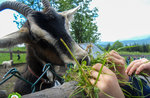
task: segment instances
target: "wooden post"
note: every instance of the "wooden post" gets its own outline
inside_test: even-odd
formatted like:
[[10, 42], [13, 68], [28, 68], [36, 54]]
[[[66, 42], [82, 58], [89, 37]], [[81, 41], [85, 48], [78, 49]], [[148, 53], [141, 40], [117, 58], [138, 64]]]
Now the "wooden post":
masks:
[[13, 55], [11, 49], [9, 47], [10, 56], [10, 60], [13, 60]]
[[[25, 95], [20, 98], [71, 98], [68, 96], [70, 96], [75, 93], [73, 93], [77, 88], [77, 82], [73, 81], [69, 81], [71, 82], [66, 82], [59, 86], [57, 86], [50, 88], [39, 91], [34, 93], [28, 94]], [[77, 95], [70, 97], [73, 98], [82, 98], [82, 97], [81, 93], [80, 93], [76, 94]]]

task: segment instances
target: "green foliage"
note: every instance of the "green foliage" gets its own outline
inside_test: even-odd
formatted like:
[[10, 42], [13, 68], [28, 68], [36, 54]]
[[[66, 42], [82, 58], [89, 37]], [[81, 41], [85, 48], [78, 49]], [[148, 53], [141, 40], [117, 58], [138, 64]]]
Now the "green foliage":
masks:
[[29, 6], [33, 9], [37, 11], [41, 11], [43, 7], [41, 3], [41, 0], [18, 0], [16, 1], [21, 2]]
[[108, 51], [111, 46], [109, 42], [105, 48], [107, 51]]
[[[129, 49], [124, 49], [123, 51], [136, 52], [150, 52], [150, 45], [148, 44], [141, 44], [143, 45], [134, 44], [134, 47], [128, 48]], [[127, 45], [126, 44], [126, 46], [127, 46]]]
[[121, 47], [123, 47], [123, 43], [119, 42], [121, 41], [118, 41], [114, 42], [114, 43], [111, 48], [111, 50], [113, 50], [117, 49]]
[[[72, 53], [69, 48], [66, 44], [62, 39], [60, 39], [71, 55], [76, 62], [76, 65], [75, 65], [71, 67], [70, 68], [67, 72], [67, 75], [63, 77], [65, 78], [64, 79], [67, 81], [77, 81], [78, 83], [79, 88], [74, 91], [73, 95], [69, 96], [71, 97], [76, 94], [80, 93], [84, 93], [85, 91], [86, 95], [82, 94], [85, 98], [85, 96], [87, 97], [94, 98], [98, 98], [99, 89], [97, 89], [97, 88], [94, 84], [93, 86], [89, 80], [90, 76], [90, 71], [92, 70], [92, 66], [86, 66], [86, 61], [82, 61], [82, 63], [80, 64]], [[99, 72], [99, 76], [97, 78], [95, 83], [97, 83], [97, 82], [102, 71], [102, 69], [104, 65], [103, 65], [100, 71]]]
[[18, 29], [20, 29], [26, 20], [24, 16], [18, 13], [16, 15], [15, 13], [13, 14], [15, 19], [13, 22], [15, 22], [17, 26]]
[[[20, 54], [20, 58], [21, 56], [20, 60], [17, 60], [17, 54], [13, 54], [13, 63], [25, 63], [26, 61], [26, 54]], [[0, 63], [1, 65], [3, 61], [9, 61], [10, 59], [10, 54], [8, 53], [0, 53]]]
[[[39, 2], [42, 0], [15, 0], [17, 1], [25, 4], [29, 6], [33, 9], [37, 11], [41, 11], [43, 8], [42, 4]], [[16, 14], [14, 14], [14, 21], [12, 22], [15, 22], [17, 26], [18, 29], [20, 29], [23, 25], [25, 23], [26, 19], [22, 14], [18, 13]]]
[[[103, 92], [95, 86], [102, 72], [103, 66], [106, 66], [111, 69], [112, 68], [114, 68], [115, 69], [114, 73], [117, 75], [121, 75], [119, 76], [123, 77], [125, 76], [121, 76], [123, 75], [117, 71], [119, 70], [116, 70], [116, 65], [115, 66], [114, 62], [107, 62], [107, 55], [109, 51], [103, 50], [105, 51], [104, 54], [101, 54], [98, 52], [99, 55], [94, 59], [93, 57], [91, 60], [91, 66], [86, 66], [86, 61], [82, 61], [82, 62], [80, 65], [79, 63], [71, 52], [70, 50], [63, 40], [61, 39], [62, 42], [65, 46], [76, 62], [77, 64], [73, 66], [70, 67], [68, 71], [67, 69], [67, 75], [64, 76], [64, 79], [67, 81], [76, 81], [78, 82], [77, 87], [78, 87], [70, 97], [70, 98], [79, 93], [83, 95], [81, 96], [84, 98], [88, 97], [93, 98], [99, 98], [99, 92], [104, 93], [107, 97], [112, 98], [113, 98], [113, 97]], [[145, 97], [143, 93], [143, 88], [145, 84], [144, 85], [141, 79], [138, 75], [133, 75], [135, 76], [131, 77], [131, 81], [133, 81], [133, 77], [134, 77], [139, 81], [137, 81], [141, 90], [142, 91], [140, 91], [132, 85], [132, 83], [121, 80], [118, 79], [118, 82], [122, 84], [130, 86], [135, 92], [141, 92], [142, 95], [136, 96], [131, 95], [130, 92], [126, 91], [125, 89], [121, 88], [125, 96], [128, 96], [130, 98], [134, 97], [138, 98]], [[90, 77], [91, 79], [90, 71], [95, 69], [92, 69], [92, 65], [96, 64], [97, 63], [101, 63], [102, 65], [102, 67], [100, 68], [98, 76], [95, 83], [94, 84], [93, 86], [89, 81]], [[144, 73], [141, 73], [141, 75], [145, 75], [146, 80], [148, 75]], [[115, 50], [117, 50], [124, 49], [122, 48], [118, 49]]]
[[0, 53], [0, 63], [1, 65], [3, 61], [9, 61], [10, 59], [10, 55], [7, 53]]
[[122, 43], [118, 41], [114, 42], [112, 46], [109, 42], [105, 48], [105, 50], [108, 50], [106, 51], [110, 50], [114, 50], [122, 47], [126, 47], [126, 48], [120, 50], [122, 51], [135, 52], [146, 52], [146, 53], [150, 52], [150, 45], [148, 44], [144, 44], [140, 45], [135, 43], [131, 45], [126, 45], [124, 46], [123, 43]]
[[[13, 63], [25, 63], [26, 61], [26, 53], [22, 54], [21, 53], [19, 54], [21, 58], [19, 59], [21, 60], [17, 60], [18, 58], [16, 53], [13, 53]], [[0, 53], [0, 63], [1, 65], [3, 61], [9, 61], [10, 59], [10, 53]], [[17, 50], [22, 51], [26, 51], [26, 48], [24, 47], [15, 47], [10, 49], [12, 50], [10, 51], [19, 51]], [[0, 49], [0, 51], [9, 51], [9, 49], [7, 48], [3, 48], [5, 49]]]
[[26, 54], [20, 54], [20, 60], [18, 60], [17, 54], [13, 54], [13, 63], [26, 63]]
[[98, 39], [99, 41], [99, 37], [100, 33], [97, 33], [98, 29], [98, 28], [95, 22], [94, 22], [96, 17], [98, 16], [97, 14], [98, 10], [99, 9], [95, 8], [92, 10], [90, 10], [88, 4], [89, 6], [89, 2], [93, 1], [91, 0], [80, 0], [80, 3], [82, 3], [78, 13], [76, 14], [75, 15], [75, 20], [72, 24], [72, 31], [71, 33], [73, 37], [74, 37], [76, 42], [81, 43], [93, 42], [93, 43], [97, 41]]
[[[89, 5], [92, 0], [69, 0], [63, 1], [65, 0], [60, 0], [58, 1], [60, 5], [58, 8], [61, 11], [65, 9], [68, 9], [76, 7], [78, 5], [80, 5], [80, 10], [79, 8], [78, 13], [76, 13], [74, 17], [75, 19], [72, 23], [71, 34], [75, 40], [76, 42], [80, 43], [97, 42], [95, 41], [99, 40], [100, 33], [97, 33], [98, 30], [95, 20], [98, 15], [98, 13], [97, 15], [98, 10], [99, 9], [95, 8], [91, 10], [90, 11]], [[69, 4], [66, 4], [67, 3]]]
[[106, 51], [120, 49], [118, 48], [124, 47], [123, 43], [121, 43], [121, 42], [117, 40], [117, 41], [114, 42], [112, 46], [109, 42], [105, 48]]

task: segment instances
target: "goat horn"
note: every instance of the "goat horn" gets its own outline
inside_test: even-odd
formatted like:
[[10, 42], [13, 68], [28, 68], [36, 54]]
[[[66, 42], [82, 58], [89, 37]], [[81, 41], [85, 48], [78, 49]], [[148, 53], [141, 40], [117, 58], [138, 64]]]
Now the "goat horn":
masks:
[[7, 2], [3, 2], [0, 6], [0, 11], [1, 11], [8, 8], [11, 9], [12, 9], [20, 13], [26, 17], [27, 17], [27, 15], [34, 12], [35, 11], [26, 5], [22, 3], [14, 1], [5, 1]]
[[42, 0], [43, 5], [47, 11], [50, 7], [50, 5], [49, 0]]

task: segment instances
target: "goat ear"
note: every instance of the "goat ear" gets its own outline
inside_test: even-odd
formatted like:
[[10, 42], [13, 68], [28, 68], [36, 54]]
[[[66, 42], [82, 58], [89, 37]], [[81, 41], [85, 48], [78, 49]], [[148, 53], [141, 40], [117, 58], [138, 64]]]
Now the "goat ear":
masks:
[[65, 16], [66, 16], [69, 21], [72, 21], [73, 19], [74, 14], [76, 13], [80, 6], [76, 6], [78, 7], [71, 9], [67, 11], [62, 12], [61, 14]]
[[5, 36], [1, 38], [0, 39], [0, 48], [5, 48], [14, 46], [20, 44], [24, 43], [28, 43], [29, 41], [29, 36], [28, 29], [27, 28], [23, 28], [18, 31]]

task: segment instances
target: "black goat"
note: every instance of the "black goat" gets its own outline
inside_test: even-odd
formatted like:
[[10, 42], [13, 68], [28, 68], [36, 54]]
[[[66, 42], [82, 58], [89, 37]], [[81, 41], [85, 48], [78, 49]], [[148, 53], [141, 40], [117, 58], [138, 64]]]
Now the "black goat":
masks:
[[[11, 9], [15, 10], [20, 13], [24, 15], [27, 19], [27, 21], [22, 28], [18, 31], [8, 35], [0, 39], [0, 48], [3, 48], [15, 46], [15, 45], [25, 43], [27, 48], [27, 58], [26, 56], [27, 62], [27, 69], [22, 75], [24, 78], [33, 83], [37, 80], [37, 76], [40, 76], [42, 73], [43, 64], [50, 63], [54, 65], [64, 66], [66, 64], [71, 63], [75, 64], [75, 62], [72, 57], [67, 50], [60, 40], [60, 38], [62, 38], [71, 50], [74, 55], [79, 61], [84, 57], [86, 56], [87, 61], [89, 61], [89, 57], [87, 56], [87, 52], [80, 47], [79, 46], [71, 37], [69, 33], [69, 22], [73, 15], [79, 7], [70, 10], [59, 13], [57, 13], [54, 9], [50, 7], [48, 0], [42, 0], [44, 7], [45, 5], [45, 9], [43, 12], [39, 12], [35, 11], [29, 7], [21, 3], [13, 1], [9, 1], [3, 2], [0, 6], [0, 11], [1, 11], [8, 8]], [[19, 93], [22, 95], [26, 94], [31, 93], [31, 85], [26, 83], [25, 82], [21, 80], [17, 80], [15, 86], [14, 91]], [[52, 82], [48, 83], [43, 81], [41, 79], [36, 86], [36, 91], [42, 90], [43, 89], [52, 87], [55, 84]], [[43, 78], [44, 80], [48, 80], [49, 78], [45, 75]]]

